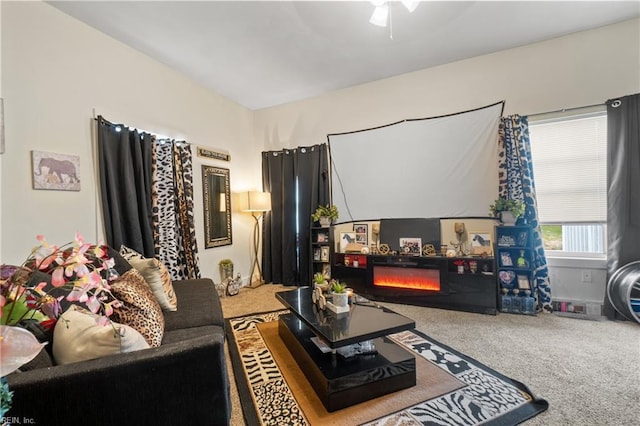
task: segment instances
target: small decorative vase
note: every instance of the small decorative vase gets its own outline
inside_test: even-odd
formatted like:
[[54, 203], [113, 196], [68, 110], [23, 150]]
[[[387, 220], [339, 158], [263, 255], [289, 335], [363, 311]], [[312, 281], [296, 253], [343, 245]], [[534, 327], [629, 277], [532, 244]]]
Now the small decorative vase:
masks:
[[338, 307], [346, 307], [348, 304], [348, 297], [349, 297], [347, 293], [333, 293], [333, 304]]
[[345, 292], [347, 295], [347, 300], [348, 304], [352, 304], [354, 303], [355, 295], [354, 290], [351, 288], [347, 287], [346, 289], [345, 287]]
[[517, 266], [521, 268], [526, 268], [528, 267], [528, 263], [525, 257], [525, 251], [521, 249], [519, 258], [517, 260]]
[[501, 211], [500, 214], [500, 219], [504, 226], [514, 226], [517, 220], [514, 216], [510, 211]]
[[320, 217], [319, 222], [322, 227], [329, 227], [331, 223], [331, 221], [328, 217], [322, 216], [324, 217]]
[[464, 274], [464, 265], [459, 265], [458, 264], [457, 269], [458, 274]]
[[0, 325], [0, 376], [3, 377], [35, 358], [44, 346], [44, 345], [37, 340], [33, 334], [23, 328], [15, 326]]
[[233, 279], [234, 267], [232, 264], [230, 265], [220, 265], [220, 273], [221, 281], [225, 281], [228, 279]]

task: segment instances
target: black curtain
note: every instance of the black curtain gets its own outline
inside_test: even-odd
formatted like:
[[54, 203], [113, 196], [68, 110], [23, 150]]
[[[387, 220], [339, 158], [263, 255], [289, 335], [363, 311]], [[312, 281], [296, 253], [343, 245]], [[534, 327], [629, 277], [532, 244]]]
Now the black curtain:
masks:
[[311, 257], [310, 238], [311, 216], [317, 205], [329, 203], [329, 178], [327, 144], [309, 146], [289, 150], [262, 152], [263, 190], [271, 193], [272, 210], [265, 215], [263, 225], [263, 238], [262, 269], [265, 282], [279, 283], [290, 286], [295, 285], [306, 285], [310, 283], [310, 261]]
[[[640, 260], [640, 94], [635, 94], [607, 101], [607, 176], [608, 180], [607, 207], [607, 266], [608, 278], [621, 267], [633, 261]], [[611, 319], [618, 318], [618, 314], [607, 298], [605, 298], [604, 308], [606, 316]]]
[[152, 225], [152, 151], [153, 135], [132, 130], [122, 125], [113, 124], [99, 116], [97, 120], [97, 139], [102, 208], [107, 244], [118, 250], [123, 244], [137, 251], [147, 257], [154, 257], [155, 253]]

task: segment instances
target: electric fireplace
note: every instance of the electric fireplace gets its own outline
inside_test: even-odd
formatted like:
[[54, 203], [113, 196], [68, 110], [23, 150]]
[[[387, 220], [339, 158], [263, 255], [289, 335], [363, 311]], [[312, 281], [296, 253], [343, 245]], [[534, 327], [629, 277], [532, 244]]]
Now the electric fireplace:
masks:
[[399, 303], [491, 314], [497, 314], [497, 281], [493, 272], [495, 267], [493, 258], [472, 258], [480, 266], [475, 273], [468, 271], [460, 274], [455, 263], [458, 258], [449, 258], [437, 256], [391, 256], [336, 253], [331, 276], [346, 282], [357, 293], [371, 300]]
[[[389, 248], [384, 255], [372, 250], [370, 254], [361, 251], [345, 253], [337, 252], [331, 254], [331, 277], [343, 281], [357, 293], [370, 300], [491, 314], [495, 315], [498, 310], [498, 281], [495, 273], [496, 269], [495, 258], [487, 256], [448, 257], [436, 255], [417, 256], [412, 254], [404, 254], [400, 246], [400, 239], [407, 237], [420, 239], [422, 245], [430, 245], [439, 250], [443, 241], [441, 225], [442, 218], [381, 218], [379, 224], [379, 247], [383, 244]], [[496, 220], [488, 219], [493, 223], [477, 229], [489, 229]], [[471, 262], [475, 264], [474, 268], [469, 267]], [[343, 226], [341, 230], [349, 229]], [[459, 268], [461, 264], [467, 267]]]
[[371, 293], [378, 294], [401, 294], [440, 293], [447, 292], [446, 264], [438, 259], [425, 257], [403, 256], [370, 256], [367, 269], [369, 277], [367, 285]]
[[431, 269], [412, 267], [384, 266], [373, 264], [373, 278], [372, 282], [374, 287], [378, 287], [438, 292], [441, 290], [440, 273], [439, 269]]

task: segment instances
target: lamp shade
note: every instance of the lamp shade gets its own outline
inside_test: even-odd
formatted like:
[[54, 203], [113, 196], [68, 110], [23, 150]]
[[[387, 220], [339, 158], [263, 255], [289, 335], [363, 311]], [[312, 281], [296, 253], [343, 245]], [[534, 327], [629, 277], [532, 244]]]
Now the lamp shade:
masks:
[[270, 193], [266, 192], [253, 191], [249, 191], [242, 194], [242, 211], [249, 212], [263, 212], [271, 210], [271, 197]]

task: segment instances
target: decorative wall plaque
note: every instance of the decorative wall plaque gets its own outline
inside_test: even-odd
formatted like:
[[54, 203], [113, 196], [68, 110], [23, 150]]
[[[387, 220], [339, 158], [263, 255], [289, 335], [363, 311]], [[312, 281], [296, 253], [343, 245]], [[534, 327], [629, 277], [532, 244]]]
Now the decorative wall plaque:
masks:
[[197, 151], [197, 155], [200, 157], [213, 159], [226, 161], [230, 161], [230, 154], [226, 153], [223, 153], [204, 148], [198, 146]]

